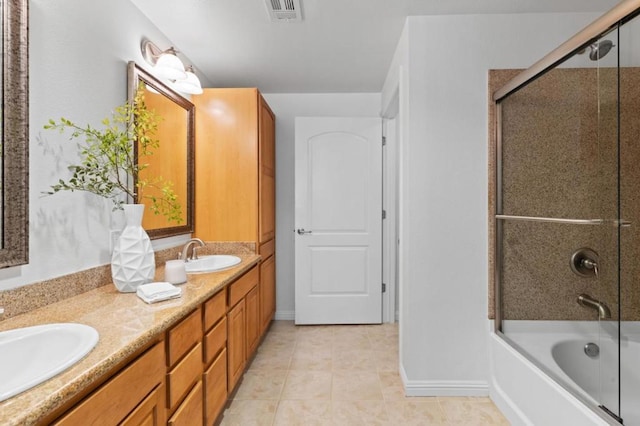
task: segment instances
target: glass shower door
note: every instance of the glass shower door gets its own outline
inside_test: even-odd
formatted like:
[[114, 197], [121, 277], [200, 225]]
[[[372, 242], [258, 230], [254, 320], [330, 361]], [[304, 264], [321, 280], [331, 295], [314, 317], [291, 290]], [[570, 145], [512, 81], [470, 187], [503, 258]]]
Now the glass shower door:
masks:
[[618, 38], [619, 57], [620, 165], [620, 224], [619, 230], [620, 246], [620, 337], [620, 415], [624, 420], [624, 425], [640, 425], [640, 241], [640, 50], [640, 18], [636, 17], [620, 27]]
[[[567, 61], [501, 100], [499, 105], [501, 141], [498, 146], [497, 247], [500, 328], [507, 339], [549, 374], [593, 408], [618, 416], [620, 412], [618, 309], [619, 304], [618, 189], [618, 124], [616, 51], [609, 45], [609, 56], [604, 57], [605, 44], [588, 47]], [[617, 34], [611, 33], [606, 37], [613, 37], [617, 41]]]
[[598, 397], [600, 408], [615, 418], [620, 419], [620, 291], [620, 173], [619, 116], [619, 107], [618, 30], [614, 29], [597, 40], [590, 47], [590, 58], [595, 64], [597, 75], [597, 102], [598, 106], [597, 123], [598, 156], [601, 163], [597, 191], [603, 198], [600, 208], [604, 222], [600, 234], [601, 251], [597, 281], [597, 287], [594, 291], [603, 309], [598, 316], [600, 349], [598, 357]]

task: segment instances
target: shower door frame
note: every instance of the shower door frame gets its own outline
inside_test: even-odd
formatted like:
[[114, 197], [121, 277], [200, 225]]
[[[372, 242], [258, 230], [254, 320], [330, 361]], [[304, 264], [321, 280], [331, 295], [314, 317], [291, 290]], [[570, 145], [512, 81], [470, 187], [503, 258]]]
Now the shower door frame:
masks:
[[[493, 94], [493, 100], [498, 106], [500, 101], [512, 93], [536, 79], [577, 52], [588, 47], [604, 34], [616, 27], [622, 25], [640, 14], [640, 0], [625, 0], [606, 13], [528, 68], [517, 75]], [[495, 116], [499, 123], [499, 113]]]
[[512, 216], [502, 215], [502, 101], [508, 96], [549, 71], [576, 53], [586, 48], [595, 42], [603, 35], [623, 25], [640, 14], [640, 0], [625, 0], [606, 13], [528, 68], [518, 74], [499, 89], [493, 93], [492, 100], [494, 104], [495, 118], [494, 138], [495, 142], [494, 172], [494, 211], [489, 211], [490, 225], [493, 231], [493, 272], [494, 330], [497, 335], [515, 349], [529, 361], [544, 372], [603, 419], [610, 421], [612, 418], [602, 410], [593, 409], [593, 404], [571, 389], [567, 388], [559, 378], [502, 332], [503, 325], [501, 295], [502, 290], [501, 285], [503, 221], [509, 219], [587, 225], [597, 225], [604, 222], [599, 219], [562, 219]]

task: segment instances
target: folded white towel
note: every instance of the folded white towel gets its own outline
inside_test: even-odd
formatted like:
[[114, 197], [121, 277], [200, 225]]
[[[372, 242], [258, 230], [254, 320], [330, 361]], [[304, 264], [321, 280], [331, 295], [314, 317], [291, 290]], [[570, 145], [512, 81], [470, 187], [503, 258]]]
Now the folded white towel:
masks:
[[180, 297], [182, 292], [181, 288], [175, 286], [168, 282], [155, 282], [147, 284], [141, 285], [136, 290], [137, 296], [147, 303], [149, 304], [162, 301]]

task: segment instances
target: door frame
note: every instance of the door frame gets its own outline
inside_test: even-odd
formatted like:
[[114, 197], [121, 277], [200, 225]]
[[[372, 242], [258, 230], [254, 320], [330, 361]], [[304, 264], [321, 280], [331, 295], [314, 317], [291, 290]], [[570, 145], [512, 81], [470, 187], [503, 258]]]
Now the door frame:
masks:
[[399, 148], [401, 141], [400, 124], [398, 120], [399, 110], [399, 87], [397, 87], [386, 108], [381, 115], [383, 125], [382, 132], [386, 142], [383, 146], [383, 208], [386, 212], [386, 218], [383, 222], [382, 261], [382, 275], [383, 281], [387, 286], [387, 290], [383, 295], [383, 323], [394, 323], [399, 321], [399, 314], [400, 308], [397, 302], [399, 298], [399, 258], [400, 190], [400, 167]]
[[396, 302], [397, 292], [396, 267], [396, 259], [397, 237], [395, 224], [397, 219], [396, 210], [396, 175], [397, 171], [396, 164], [396, 123], [394, 119], [382, 118], [382, 130], [385, 141], [382, 152], [383, 163], [382, 168], [383, 177], [382, 186], [382, 203], [386, 216], [382, 222], [382, 279], [386, 286], [386, 291], [382, 296], [382, 323], [392, 323], [397, 321]]
[[390, 102], [389, 106], [382, 116], [382, 135], [387, 140], [382, 150], [383, 162], [382, 168], [383, 178], [382, 185], [383, 197], [382, 202], [383, 208], [386, 212], [386, 219], [382, 221], [382, 280], [386, 285], [386, 291], [382, 295], [382, 323], [397, 323], [399, 319], [400, 307], [398, 306], [400, 281], [399, 256], [399, 230], [400, 218], [399, 213], [400, 199], [400, 174], [399, 147], [401, 138], [400, 127], [397, 118], [399, 111], [399, 97], [397, 91], [394, 99]]

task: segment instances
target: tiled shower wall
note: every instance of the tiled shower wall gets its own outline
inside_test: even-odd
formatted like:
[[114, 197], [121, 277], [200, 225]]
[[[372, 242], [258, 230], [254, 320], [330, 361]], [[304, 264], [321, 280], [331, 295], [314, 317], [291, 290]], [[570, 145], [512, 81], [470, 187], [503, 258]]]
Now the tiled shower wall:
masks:
[[[572, 219], [605, 219], [604, 225], [583, 225], [503, 221], [503, 242], [501, 307], [504, 319], [551, 320], [597, 320], [596, 312], [577, 305], [577, 295], [586, 293], [608, 305], [615, 319], [618, 315], [618, 256], [620, 251], [621, 313], [624, 320], [640, 320], [640, 291], [636, 290], [640, 269], [637, 262], [640, 218], [640, 173], [637, 160], [640, 156], [640, 98], [635, 94], [640, 82], [640, 69], [623, 67], [620, 71], [620, 157], [618, 161], [617, 79], [619, 70], [610, 68], [553, 69], [502, 102], [503, 164], [503, 214]], [[599, 277], [584, 278], [572, 273], [570, 266], [571, 253], [582, 247], [588, 247], [599, 253]], [[490, 128], [490, 264], [494, 266], [493, 249], [495, 192], [493, 188], [495, 173], [495, 131]], [[489, 71], [490, 94], [516, 74], [515, 70]], [[618, 228], [613, 224], [618, 218], [618, 190], [620, 194], [621, 219], [633, 222], [630, 227], [621, 228], [618, 248]], [[494, 276], [490, 276], [489, 314], [494, 317], [493, 291]]]

